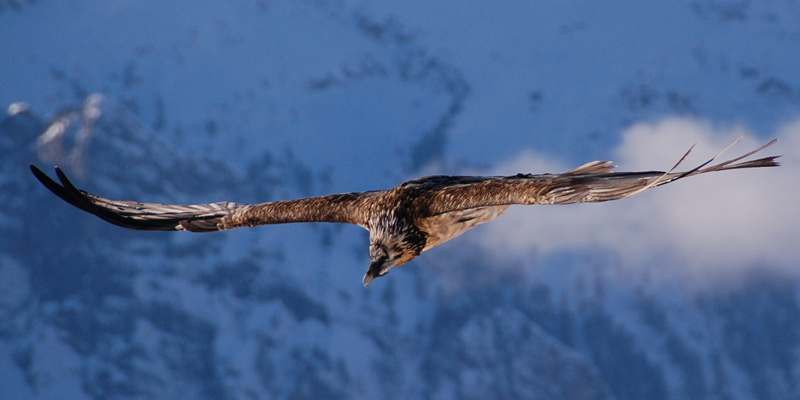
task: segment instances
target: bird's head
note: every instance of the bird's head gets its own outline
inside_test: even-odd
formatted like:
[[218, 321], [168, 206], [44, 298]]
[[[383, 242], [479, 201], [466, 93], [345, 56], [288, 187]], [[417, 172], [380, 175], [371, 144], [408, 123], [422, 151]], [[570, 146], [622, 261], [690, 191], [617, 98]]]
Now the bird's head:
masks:
[[371, 242], [369, 250], [370, 265], [364, 276], [363, 281], [364, 286], [367, 287], [374, 278], [384, 275], [392, 268], [400, 264], [401, 257], [403, 250], [397, 246], [388, 244], [381, 241]]
[[385, 235], [383, 231], [372, 231], [370, 237], [370, 244], [369, 251], [370, 265], [363, 279], [364, 286], [367, 287], [374, 278], [385, 275], [392, 268], [401, 265], [411, 260], [419, 255], [424, 247], [425, 243], [425, 235], [413, 226], [413, 229], [404, 229], [401, 234]]

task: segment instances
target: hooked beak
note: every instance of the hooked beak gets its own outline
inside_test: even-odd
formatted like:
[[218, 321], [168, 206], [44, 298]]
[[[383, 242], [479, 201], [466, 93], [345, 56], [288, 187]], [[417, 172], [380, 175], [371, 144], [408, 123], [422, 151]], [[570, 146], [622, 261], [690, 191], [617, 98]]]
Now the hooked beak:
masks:
[[380, 272], [382, 263], [378, 262], [372, 262], [369, 267], [363, 278], [363, 284], [365, 288], [369, 286], [373, 279], [380, 276]]
[[371, 282], [374, 278], [376, 276], [371, 275], [369, 271], [364, 275], [363, 280], [363, 284], [365, 288], [368, 287]]

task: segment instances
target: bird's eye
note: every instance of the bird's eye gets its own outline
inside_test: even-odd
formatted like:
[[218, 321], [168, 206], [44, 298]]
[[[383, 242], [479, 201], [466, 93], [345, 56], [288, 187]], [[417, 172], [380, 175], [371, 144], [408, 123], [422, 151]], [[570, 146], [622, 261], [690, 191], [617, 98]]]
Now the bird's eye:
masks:
[[380, 244], [376, 244], [371, 250], [370, 256], [374, 260], [386, 261], [388, 258], [388, 253], [387, 249], [384, 245]]

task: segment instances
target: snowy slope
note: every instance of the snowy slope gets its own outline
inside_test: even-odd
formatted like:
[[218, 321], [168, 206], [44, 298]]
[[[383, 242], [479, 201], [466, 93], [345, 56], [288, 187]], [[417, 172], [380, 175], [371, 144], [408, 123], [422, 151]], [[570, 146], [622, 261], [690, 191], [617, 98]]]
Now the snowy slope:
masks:
[[[792, 186], [800, 159], [800, 77], [800, 7], [790, 2], [694, 1], [551, 4], [500, 2], [203, 2], [0, 2], [0, 105], [15, 105], [0, 120], [0, 223], [5, 233], [0, 248], [0, 383], [9, 398], [356, 398], [789, 399], [799, 396], [800, 299], [798, 295], [798, 190]], [[203, 235], [127, 232], [69, 208], [38, 185], [26, 164], [61, 165], [84, 188], [110, 197], [165, 202], [259, 201], [389, 187], [421, 174], [553, 172], [596, 159], [616, 158], [624, 169], [666, 169], [694, 142], [699, 142], [691, 162], [703, 162], [745, 131], [753, 133], [732, 151], [740, 153], [778, 135], [785, 165], [777, 170], [730, 173], [676, 184], [623, 202], [562, 208], [521, 208], [392, 272], [365, 290], [359, 283], [366, 266], [366, 231], [348, 225], [294, 225]]]

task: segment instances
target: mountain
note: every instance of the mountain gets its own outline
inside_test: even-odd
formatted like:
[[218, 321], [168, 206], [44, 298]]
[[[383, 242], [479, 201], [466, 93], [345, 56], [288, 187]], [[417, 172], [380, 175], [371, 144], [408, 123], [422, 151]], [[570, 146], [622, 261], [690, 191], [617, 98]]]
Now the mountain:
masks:
[[[729, 399], [790, 399], [799, 397], [800, 293], [796, 167], [800, 154], [799, 6], [791, 2], [696, 0], [551, 4], [309, 1], [300, 2], [196, 3], [0, 1], [1, 104], [8, 110], [0, 119], [0, 379], [4, 398], [119, 399], [177, 398], [284, 399], [316, 398]], [[739, 155], [777, 135], [781, 142], [767, 151], [784, 155], [780, 169], [709, 174], [618, 202], [560, 207], [517, 207], [501, 218], [427, 253], [364, 288], [359, 282], [367, 266], [367, 233], [362, 228], [329, 224], [295, 224], [208, 234], [127, 231], [65, 205], [31, 177], [27, 164], [60, 165], [81, 188], [110, 198], [186, 204], [229, 200], [246, 203], [389, 187], [425, 174], [489, 174], [559, 172], [591, 160], [615, 158], [622, 169], [665, 169], [697, 141], [690, 163], [705, 161], [746, 131], [751, 133], [730, 151]]]

